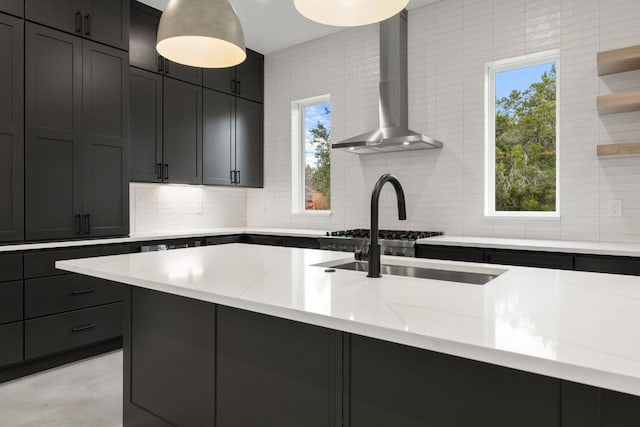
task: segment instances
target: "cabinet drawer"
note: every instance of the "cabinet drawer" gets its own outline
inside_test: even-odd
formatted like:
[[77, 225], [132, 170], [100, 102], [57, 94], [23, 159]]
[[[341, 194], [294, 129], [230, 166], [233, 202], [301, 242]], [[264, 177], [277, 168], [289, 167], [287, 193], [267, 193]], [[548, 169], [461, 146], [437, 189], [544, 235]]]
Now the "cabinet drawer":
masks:
[[431, 245], [427, 244], [428, 245], [416, 245], [416, 257], [421, 258], [448, 260], [472, 262], [484, 262], [484, 251], [480, 248], [463, 247]]
[[123, 301], [123, 284], [77, 274], [64, 275], [25, 280], [25, 318], [32, 318], [84, 308], [116, 302]]
[[24, 274], [25, 278], [32, 278], [65, 274], [69, 272], [55, 269], [55, 262], [59, 260], [84, 258], [129, 253], [129, 245], [112, 245], [110, 246], [84, 247], [69, 249], [51, 250], [24, 254]]
[[632, 275], [640, 275], [640, 259], [635, 257], [602, 256], [592, 255], [575, 255], [575, 270], [582, 271]]
[[23, 285], [22, 281], [15, 281], [13, 282], [0, 283], [0, 324], [23, 320]]
[[2, 254], [0, 257], [0, 282], [7, 281], [11, 281], [18, 280], [22, 279], [23, 275], [23, 254]]
[[541, 252], [525, 251], [499, 250], [487, 250], [485, 253], [485, 259], [486, 263], [513, 265], [520, 266], [559, 269], [572, 270], [574, 259], [572, 254], [565, 254]]
[[123, 318], [122, 302], [109, 305], [86, 309], [25, 321], [25, 359], [31, 359], [106, 340], [122, 336]]
[[18, 322], [0, 326], [0, 367], [20, 362], [23, 360], [23, 322]]

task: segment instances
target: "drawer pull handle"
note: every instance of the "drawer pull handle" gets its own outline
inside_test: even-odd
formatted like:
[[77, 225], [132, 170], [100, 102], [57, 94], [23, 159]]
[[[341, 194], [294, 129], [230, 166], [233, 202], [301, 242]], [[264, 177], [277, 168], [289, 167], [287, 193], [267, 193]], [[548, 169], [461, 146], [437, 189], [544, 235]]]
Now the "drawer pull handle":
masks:
[[95, 289], [91, 288], [92, 289], [78, 290], [72, 290], [71, 295], [80, 295], [87, 294], [95, 292]]
[[79, 332], [91, 329], [95, 327], [96, 326], [93, 322], [89, 324], [77, 327], [72, 328], [71, 331], [75, 333], [75, 332]]

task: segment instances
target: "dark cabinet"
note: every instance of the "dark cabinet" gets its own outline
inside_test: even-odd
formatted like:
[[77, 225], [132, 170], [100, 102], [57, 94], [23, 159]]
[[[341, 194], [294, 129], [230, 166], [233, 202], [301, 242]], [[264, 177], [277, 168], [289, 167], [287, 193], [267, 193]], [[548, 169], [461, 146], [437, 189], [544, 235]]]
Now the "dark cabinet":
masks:
[[26, 29], [26, 77], [28, 81], [26, 97], [26, 240], [33, 240], [93, 236], [124, 235], [128, 233], [128, 143], [129, 139], [127, 53], [33, 24], [28, 23]]
[[161, 75], [130, 67], [130, 85], [131, 149], [130, 153], [131, 159], [130, 177], [131, 181], [154, 182], [162, 182], [163, 174], [162, 143], [163, 79]]
[[11, 282], [0, 283], [0, 324], [24, 320], [23, 319], [23, 281], [15, 281]]
[[439, 259], [446, 260], [473, 262], [484, 262], [484, 253], [483, 249], [478, 248], [458, 247], [454, 246], [434, 245], [424, 244], [426, 245], [416, 245], [416, 257], [421, 258]]
[[[131, 287], [130, 292], [130, 321], [126, 323], [128, 330], [125, 339], [125, 369], [126, 375], [124, 425], [159, 425], [193, 426], [213, 426], [215, 422], [215, 338], [216, 312], [213, 304], [145, 289]], [[131, 415], [131, 411], [136, 412], [143, 408], [144, 412], [136, 416]], [[144, 417], [148, 420], [142, 424], [138, 417]]]
[[163, 117], [163, 178], [165, 182], [191, 184], [202, 184], [202, 87], [171, 79], [165, 79], [163, 91], [164, 100]]
[[261, 187], [263, 182], [263, 105], [211, 90], [204, 89], [203, 112], [204, 129], [203, 134], [203, 171], [205, 184], [222, 185], [238, 185], [248, 187]]
[[589, 255], [575, 254], [575, 269], [579, 271], [583, 271], [609, 273], [631, 275], [636, 275], [640, 276], [640, 263], [637, 257], [608, 256], [600, 255]]
[[129, 41], [129, 0], [58, 0], [54, 1], [48, 0], [26, 0], [26, 18], [33, 21], [70, 33], [113, 46], [124, 50], [128, 49]]
[[351, 336], [350, 355], [350, 388], [349, 427], [399, 426], [406, 427], [438, 426], [443, 427], [489, 426], [496, 427], [560, 427], [560, 380], [500, 367], [359, 336]]
[[24, 17], [24, 0], [0, 0], [0, 11], [12, 14], [20, 17]]
[[324, 427], [341, 425], [342, 413], [341, 396], [342, 372], [340, 368], [342, 335], [336, 331], [241, 310], [218, 306], [217, 331], [216, 425], [221, 427], [234, 426], [291, 426]]
[[134, 1], [131, 6], [131, 22], [129, 46], [130, 52], [130, 65], [149, 71], [162, 74], [179, 80], [198, 85], [202, 85], [202, 70], [197, 67], [192, 67], [176, 63], [162, 57], [158, 54], [156, 49], [157, 39], [157, 33], [161, 12], [153, 8], [138, 2]]
[[15, 364], [23, 361], [23, 322], [18, 322], [4, 325], [0, 325], [0, 346], [0, 367]]
[[485, 262], [495, 264], [500, 264], [522, 266], [559, 269], [569, 270], [573, 269], [573, 254], [566, 254], [542, 252], [530, 251], [506, 250], [490, 249], [492, 250], [485, 250]]
[[245, 61], [237, 66], [221, 69], [203, 69], [203, 86], [207, 88], [212, 89], [240, 97], [257, 102], [262, 103], [264, 98], [264, 57], [258, 53], [246, 48], [247, 57]]
[[0, 56], [2, 60], [0, 64], [0, 242], [19, 241], [24, 239], [24, 120], [23, 106], [24, 102], [23, 68], [24, 66], [23, 53], [24, 38], [23, 33], [24, 25], [22, 20], [0, 13]]
[[232, 185], [234, 181], [234, 175], [235, 163], [234, 158], [236, 129], [235, 127], [236, 105], [235, 97], [204, 88], [203, 93], [203, 183], [214, 185]]

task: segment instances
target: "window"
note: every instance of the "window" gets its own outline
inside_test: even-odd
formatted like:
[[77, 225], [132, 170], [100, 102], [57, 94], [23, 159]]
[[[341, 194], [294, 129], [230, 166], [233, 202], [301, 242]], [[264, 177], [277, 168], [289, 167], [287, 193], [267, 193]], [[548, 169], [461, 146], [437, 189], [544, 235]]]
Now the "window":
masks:
[[330, 172], [331, 168], [330, 159], [331, 145], [330, 141], [331, 129], [331, 107], [329, 95], [294, 102], [292, 110], [293, 114], [293, 164], [293, 213], [329, 213], [331, 209], [331, 179]]
[[499, 217], [559, 217], [558, 144], [558, 53], [553, 51], [487, 64], [487, 119], [485, 183], [485, 215]]

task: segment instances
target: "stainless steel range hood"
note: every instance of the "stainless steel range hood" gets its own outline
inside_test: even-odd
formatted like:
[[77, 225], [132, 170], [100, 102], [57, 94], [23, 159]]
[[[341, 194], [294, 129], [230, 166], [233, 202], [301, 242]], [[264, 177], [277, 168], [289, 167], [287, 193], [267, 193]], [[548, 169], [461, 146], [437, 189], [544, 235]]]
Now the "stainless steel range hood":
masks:
[[380, 127], [373, 131], [332, 144], [332, 148], [350, 152], [356, 154], [371, 154], [385, 152], [442, 148], [442, 142], [408, 129], [408, 81], [407, 27], [407, 10], [403, 11], [397, 15], [380, 23], [380, 74], [381, 80], [379, 84], [379, 113]]

